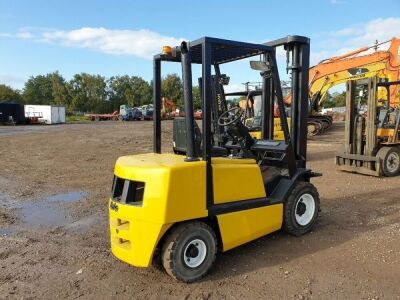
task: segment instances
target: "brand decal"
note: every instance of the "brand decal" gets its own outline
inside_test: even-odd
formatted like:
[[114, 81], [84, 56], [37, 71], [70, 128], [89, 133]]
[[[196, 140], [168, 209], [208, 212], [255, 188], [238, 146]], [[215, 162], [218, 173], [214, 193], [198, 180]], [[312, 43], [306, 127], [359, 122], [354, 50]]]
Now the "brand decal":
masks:
[[348, 70], [348, 73], [352, 76], [359, 76], [364, 74], [370, 71], [369, 70], [368, 68], [352, 68]]
[[117, 212], [119, 207], [118, 206], [115, 202], [110, 202], [110, 209], [116, 212]]

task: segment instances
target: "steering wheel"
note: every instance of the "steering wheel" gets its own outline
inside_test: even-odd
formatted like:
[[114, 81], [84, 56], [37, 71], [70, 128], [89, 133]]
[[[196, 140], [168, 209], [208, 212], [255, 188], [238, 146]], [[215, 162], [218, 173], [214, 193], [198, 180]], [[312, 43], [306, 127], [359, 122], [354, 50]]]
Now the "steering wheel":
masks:
[[234, 123], [241, 119], [241, 118], [243, 114], [243, 110], [239, 107], [234, 107], [230, 109], [221, 114], [219, 118], [218, 119], [218, 124], [219, 126], [223, 126], [225, 127]]

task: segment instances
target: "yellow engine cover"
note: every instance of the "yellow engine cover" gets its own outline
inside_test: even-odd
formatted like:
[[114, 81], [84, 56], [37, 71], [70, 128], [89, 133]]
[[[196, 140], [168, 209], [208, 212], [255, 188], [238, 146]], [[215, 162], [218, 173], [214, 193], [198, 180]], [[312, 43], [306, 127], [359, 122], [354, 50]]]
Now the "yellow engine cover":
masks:
[[214, 203], [217, 204], [242, 200], [265, 197], [265, 191], [259, 165], [252, 159], [241, 159], [221, 158], [212, 158], [213, 181], [214, 199]]
[[117, 161], [114, 172], [117, 177], [134, 181], [145, 182], [143, 200], [140, 206], [119, 203], [111, 199], [109, 205], [111, 244], [113, 254], [120, 259], [135, 266], [146, 267], [150, 265], [154, 250], [159, 240], [168, 229], [176, 222], [206, 217], [208, 213], [206, 207], [205, 173], [206, 163], [202, 161], [186, 163], [183, 156], [171, 154], [145, 154], [120, 157]]
[[277, 204], [275, 205], [267, 206], [258, 208], [223, 214], [217, 216], [218, 222], [223, 244], [223, 252], [233, 248], [260, 237], [280, 229], [282, 225], [283, 211], [283, 204]]

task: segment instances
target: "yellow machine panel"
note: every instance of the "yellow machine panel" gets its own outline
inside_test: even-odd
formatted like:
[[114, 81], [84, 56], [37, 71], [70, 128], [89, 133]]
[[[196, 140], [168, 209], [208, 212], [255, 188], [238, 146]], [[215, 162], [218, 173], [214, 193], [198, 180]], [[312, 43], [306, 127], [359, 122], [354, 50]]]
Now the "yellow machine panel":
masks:
[[[273, 139], [276, 140], [284, 140], [284, 136], [283, 131], [274, 131], [274, 134]], [[253, 131], [249, 132], [250, 136], [255, 139], [261, 139], [261, 131]]]
[[120, 203], [111, 199], [109, 204], [111, 243], [112, 252], [116, 257], [133, 265], [144, 267], [150, 264], [157, 242], [173, 223], [204, 217], [208, 215], [205, 198], [205, 177], [206, 163], [203, 161], [184, 163], [184, 156], [172, 154], [144, 154], [120, 157], [117, 161], [115, 168], [115, 176], [126, 180], [145, 182], [142, 202], [134, 205]]
[[215, 204], [230, 202], [247, 199], [251, 199], [265, 197], [265, 190], [261, 174], [260, 168], [254, 159], [243, 159], [221, 158], [212, 158], [212, 160], [214, 195], [214, 200]]
[[380, 137], [388, 137], [389, 141], [391, 141], [392, 140], [394, 135], [395, 135], [395, 130], [392, 128], [377, 128], [377, 136]]
[[223, 252], [233, 248], [260, 237], [280, 229], [282, 225], [283, 208], [283, 204], [275, 204], [277, 205], [266, 206], [258, 208], [229, 213], [217, 216], [218, 222], [223, 244]]
[[[281, 127], [280, 120], [279, 118], [275, 117], [274, 120], [274, 134], [273, 139], [276, 140], [284, 140], [284, 135]], [[257, 139], [261, 139], [261, 131], [250, 131], [249, 133], [253, 138]], [[290, 131], [291, 118], [287, 118], [289, 129]]]
[[151, 263], [155, 247], [159, 240], [172, 224], [162, 224], [143, 221], [135, 218], [134, 210], [137, 207], [132, 207], [128, 205], [120, 205], [110, 200], [110, 206], [118, 205], [118, 211], [116, 212], [111, 209], [109, 210], [110, 220], [111, 248], [113, 254], [118, 258], [128, 263], [138, 267], [148, 267]]
[[164, 224], [179, 221], [207, 216], [204, 185], [205, 179], [206, 162], [202, 161], [188, 163], [184, 162], [184, 156], [172, 154], [144, 154], [120, 157], [117, 161], [115, 168], [115, 175], [120, 178], [132, 180], [137, 180], [145, 183], [143, 202], [140, 212], [136, 217], [145, 220]]

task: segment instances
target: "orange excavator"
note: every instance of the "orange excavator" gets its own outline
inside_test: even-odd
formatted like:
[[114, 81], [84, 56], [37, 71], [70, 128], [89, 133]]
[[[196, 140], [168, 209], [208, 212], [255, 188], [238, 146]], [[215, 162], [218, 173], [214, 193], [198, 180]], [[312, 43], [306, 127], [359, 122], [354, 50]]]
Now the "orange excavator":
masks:
[[[309, 87], [310, 109], [309, 123], [308, 130], [311, 135], [319, 134], [322, 129], [330, 125], [328, 120], [318, 113], [319, 109], [319, 105], [323, 102], [329, 89], [336, 85], [350, 81], [374, 77], [385, 78], [392, 82], [400, 79], [400, 39], [395, 37], [388, 41], [368, 47], [364, 47], [339, 56], [333, 57], [322, 61], [309, 69]], [[390, 94], [391, 104], [392, 107], [399, 106], [396, 87], [392, 86], [390, 89]], [[387, 50], [378, 50], [378, 46], [391, 42]], [[285, 98], [286, 105], [291, 105], [291, 96]]]
[[[380, 78], [386, 78], [390, 81], [394, 81], [399, 79], [400, 69], [400, 38], [393, 38], [389, 41], [360, 49], [345, 54], [321, 61], [318, 65], [312, 67], [309, 71], [309, 90], [312, 107], [316, 110], [330, 88], [338, 84], [344, 83], [350, 80], [357, 80], [377, 76]], [[391, 42], [388, 50], [378, 50], [378, 46]], [[391, 89], [391, 99], [395, 99], [396, 88]], [[366, 53], [372, 50], [372, 53]]]
[[164, 97], [162, 98], [162, 102], [161, 115], [162, 119], [173, 119], [176, 115], [176, 110], [177, 106], [176, 105], [172, 100], [173, 99], [168, 99]]

